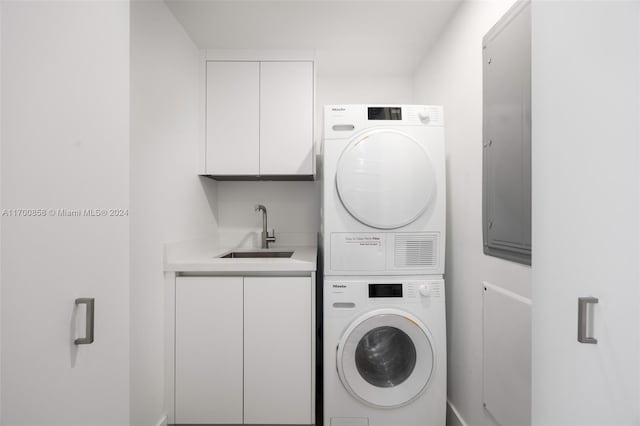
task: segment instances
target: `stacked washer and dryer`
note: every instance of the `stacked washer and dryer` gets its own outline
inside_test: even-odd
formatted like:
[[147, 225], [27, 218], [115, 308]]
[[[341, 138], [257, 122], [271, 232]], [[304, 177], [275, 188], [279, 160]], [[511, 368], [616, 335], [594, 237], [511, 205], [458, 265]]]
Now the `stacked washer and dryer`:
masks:
[[444, 426], [446, 406], [446, 341], [444, 273], [445, 239], [445, 158], [443, 116], [441, 107], [408, 105], [333, 105], [324, 108], [324, 133], [321, 174], [322, 188], [322, 217], [321, 242], [323, 261], [323, 380], [324, 426]]

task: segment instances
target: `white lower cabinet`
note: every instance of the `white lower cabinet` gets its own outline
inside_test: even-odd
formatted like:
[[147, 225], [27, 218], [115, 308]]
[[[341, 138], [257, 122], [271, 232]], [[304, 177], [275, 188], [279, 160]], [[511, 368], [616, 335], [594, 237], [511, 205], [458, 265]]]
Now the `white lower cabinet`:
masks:
[[245, 277], [244, 282], [244, 341], [244, 422], [248, 424], [311, 424], [311, 407], [312, 367], [311, 362], [312, 334], [311, 283], [309, 277]]
[[311, 277], [177, 277], [175, 295], [175, 424], [313, 424], [313, 404], [313, 290]]
[[209, 423], [232, 424], [239, 424], [243, 422], [243, 281], [243, 277], [176, 277], [175, 317], [175, 424], [205, 424]]

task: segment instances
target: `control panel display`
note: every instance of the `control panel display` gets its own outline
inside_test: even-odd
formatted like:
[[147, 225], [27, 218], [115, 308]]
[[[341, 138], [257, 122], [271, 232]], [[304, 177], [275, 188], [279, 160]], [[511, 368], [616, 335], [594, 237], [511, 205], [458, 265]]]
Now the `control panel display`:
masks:
[[391, 297], [398, 298], [402, 298], [403, 296], [402, 284], [398, 283], [399, 284], [368, 284], [369, 292], [369, 298], [387, 298]]
[[402, 109], [399, 107], [368, 107], [368, 120], [402, 120]]

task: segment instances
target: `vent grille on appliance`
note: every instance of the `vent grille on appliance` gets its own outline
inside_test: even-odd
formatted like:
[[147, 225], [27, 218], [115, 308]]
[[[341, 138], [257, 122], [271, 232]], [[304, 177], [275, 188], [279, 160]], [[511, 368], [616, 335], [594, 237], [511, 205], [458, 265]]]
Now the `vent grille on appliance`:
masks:
[[411, 298], [418, 298], [419, 295], [418, 290], [416, 284], [408, 284], [407, 287], [406, 297]]
[[443, 297], [443, 287], [442, 283], [434, 282], [429, 283], [430, 297], [434, 299], [438, 297], [438, 299]]
[[433, 268], [437, 266], [437, 234], [401, 234], [395, 236], [395, 267]]

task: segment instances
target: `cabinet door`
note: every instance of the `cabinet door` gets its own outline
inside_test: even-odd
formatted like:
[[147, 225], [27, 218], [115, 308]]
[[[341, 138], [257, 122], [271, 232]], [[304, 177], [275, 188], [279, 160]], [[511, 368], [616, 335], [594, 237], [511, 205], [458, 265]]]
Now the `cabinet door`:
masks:
[[243, 281], [242, 277], [178, 277], [176, 281], [175, 410], [175, 424], [209, 424], [213, 423], [238, 424], [243, 423], [242, 394], [242, 384], [243, 370], [242, 360], [243, 346], [243, 320], [242, 315]]
[[[640, 158], [638, 154], [640, 66], [638, 55], [640, 48], [640, 2], [551, 2], [532, 2], [533, 24], [533, 78], [535, 83], [533, 101], [533, 239], [535, 246], [532, 273], [532, 426], [565, 425], [595, 426], [602, 425], [640, 425], [640, 324], [638, 320], [640, 293], [639, 245], [640, 221]], [[586, 310], [587, 335], [598, 340], [591, 343], [577, 341], [576, 332], [580, 321], [578, 301], [582, 296], [600, 299]], [[607, 57], [603, 62], [592, 60]], [[590, 100], [597, 100], [596, 108]]]
[[260, 175], [313, 175], [313, 62], [260, 62]]
[[[131, 216], [77, 217], [75, 207], [135, 208], [142, 205], [142, 198], [130, 192], [129, 165], [137, 158], [130, 154], [130, 87], [131, 69], [140, 70], [140, 56], [129, 54], [130, 42], [140, 43], [139, 4], [124, 2], [0, 2], [2, 34], [1, 52], [2, 70], [2, 162], [2, 208], [27, 208], [22, 212], [1, 214], [0, 293], [1, 424], [6, 425], [129, 425], [131, 412], [140, 413], [129, 397], [130, 383], [148, 375], [129, 370], [132, 351], [131, 366], [148, 353], [128, 337], [139, 335], [129, 324], [145, 324], [153, 314], [147, 310], [130, 320], [129, 301], [145, 287], [146, 281], [130, 285], [130, 258], [139, 259], [138, 245], [131, 249], [131, 231], [141, 232], [139, 219], [143, 209], [131, 210]], [[76, 298], [95, 298], [94, 342], [75, 346], [74, 340], [86, 336], [86, 306], [74, 304]], [[37, 218], [31, 208], [65, 209], [73, 217], [58, 217], [50, 212]], [[155, 329], [147, 342], [156, 345]], [[128, 27], [135, 22], [138, 30], [129, 34]], [[130, 7], [136, 11], [130, 22]]]
[[244, 422], [250, 424], [312, 424], [311, 414], [312, 336], [311, 279], [307, 277], [245, 277], [244, 319], [245, 323], [244, 392]]
[[524, 2], [516, 4], [483, 39], [483, 188], [483, 223], [484, 253], [525, 264], [531, 264], [531, 30], [531, 13], [529, 3]]
[[259, 121], [259, 102], [260, 67], [258, 62], [221, 62], [209, 61], [207, 65], [206, 126], [206, 173], [212, 175], [257, 175], [259, 171]]

